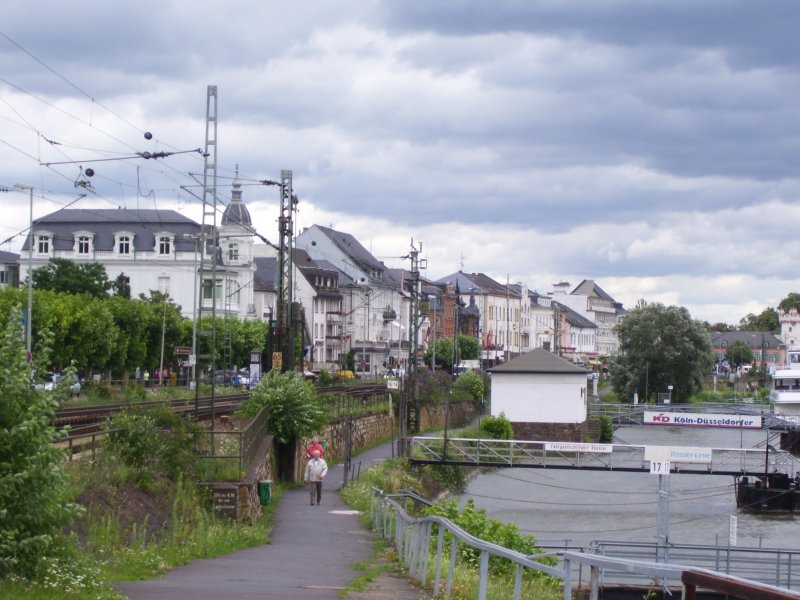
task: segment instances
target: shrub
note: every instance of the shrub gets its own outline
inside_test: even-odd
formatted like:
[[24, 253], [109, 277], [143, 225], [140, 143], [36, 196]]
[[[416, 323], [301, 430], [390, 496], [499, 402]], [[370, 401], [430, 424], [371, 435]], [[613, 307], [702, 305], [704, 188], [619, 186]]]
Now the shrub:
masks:
[[614, 428], [612, 420], [608, 415], [604, 415], [600, 414], [600, 432], [599, 441], [603, 443], [610, 443], [613, 441], [614, 433]]
[[335, 376], [325, 369], [322, 369], [319, 374], [318, 383], [319, 387], [325, 387], [332, 386], [336, 380]]
[[308, 438], [323, 427], [326, 423], [325, 412], [312, 384], [304, 380], [301, 375], [290, 372], [282, 373], [274, 368], [257, 385], [248, 399], [243, 402], [238, 414], [251, 419], [264, 407], [268, 407], [269, 413], [268, 430], [278, 442], [286, 443], [295, 438]]
[[185, 420], [165, 407], [160, 407], [153, 410], [141, 411], [134, 410], [117, 415], [107, 426], [108, 434], [104, 439], [104, 447], [117, 455], [125, 465], [134, 469], [141, 479], [148, 479], [151, 474], [160, 471], [175, 480], [183, 473], [193, 471], [195, 459], [193, 451], [196, 433], [201, 429], [200, 425]]
[[[536, 545], [534, 536], [520, 534], [519, 530], [516, 525], [488, 518], [485, 508], [477, 509], [474, 504], [474, 500], [470, 498], [462, 510], [459, 510], [455, 500], [429, 507], [422, 512], [426, 515], [435, 515], [445, 517], [470, 534], [481, 539], [524, 554], [530, 555], [541, 552]], [[509, 575], [514, 572], [514, 563], [506, 559], [493, 555], [490, 559], [490, 570], [494, 573], [501, 573]], [[458, 546], [461, 558], [474, 567], [478, 568], [480, 560], [480, 550], [463, 544]], [[534, 571], [534, 576], [542, 576]]]
[[497, 417], [490, 417], [486, 418], [481, 421], [480, 429], [481, 433], [492, 439], [497, 439], [508, 440], [513, 439], [514, 434], [511, 422], [505, 417], [504, 413], [500, 413]]
[[485, 392], [484, 382], [482, 377], [479, 373], [472, 371], [468, 371], [459, 375], [455, 381], [454, 388], [458, 390], [463, 390], [470, 394], [473, 400], [479, 401], [482, 400]]
[[123, 402], [137, 402], [145, 400], [147, 392], [144, 386], [138, 383], [130, 383], [124, 387], [121, 394], [121, 398]]
[[115, 389], [106, 382], [102, 381], [87, 380], [84, 390], [88, 398], [92, 401], [98, 401], [107, 400], [115, 397], [116, 393]]

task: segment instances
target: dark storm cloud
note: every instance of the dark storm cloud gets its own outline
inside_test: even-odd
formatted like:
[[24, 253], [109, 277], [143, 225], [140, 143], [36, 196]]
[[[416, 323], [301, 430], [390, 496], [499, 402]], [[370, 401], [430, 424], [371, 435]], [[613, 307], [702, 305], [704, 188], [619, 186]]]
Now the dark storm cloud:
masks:
[[450, 36], [481, 35], [494, 32], [513, 32], [552, 36], [578, 36], [606, 44], [639, 47], [689, 47], [701, 50], [722, 50], [737, 64], [743, 68], [762, 65], [796, 65], [799, 57], [800, 43], [795, 31], [799, 7], [791, 0], [781, 0], [765, 4], [744, 1], [712, 0], [700, 4], [689, 0], [669, 2], [641, 2], [637, 0], [603, 0], [596, 2], [569, 0], [530, 2], [522, 0], [509, 0], [486, 3], [475, 3], [468, 0], [445, 0], [437, 2], [413, 0], [406, 2], [383, 2], [382, 7], [385, 27], [405, 31], [430, 31]]

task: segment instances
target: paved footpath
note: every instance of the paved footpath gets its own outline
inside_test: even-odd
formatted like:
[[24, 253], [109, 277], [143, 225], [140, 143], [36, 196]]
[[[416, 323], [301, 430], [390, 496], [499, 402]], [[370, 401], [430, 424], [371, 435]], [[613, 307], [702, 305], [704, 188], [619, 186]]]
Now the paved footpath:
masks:
[[[282, 496], [276, 515], [276, 524], [269, 544], [240, 551], [219, 558], [197, 560], [174, 569], [158, 579], [116, 584], [114, 588], [133, 600], [214, 600], [223, 599], [240, 600], [282, 598], [336, 599], [349, 582], [361, 574], [352, 568], [353, 563], [371, 561], [373, 534], [366, 529], [337, 493], [343, 482], [343, 466], [337, 465], [331, 468], [323, 485], [322, 505], [310, 505], [308, 487], [289, 490]], [[403, 577], [390, 573], [383, 573], [361, 593], [350, 592], [346, 597], [352, 600], [367, 599], [417, 600], [428, 597]], [[377, 462], [391, 456], [391, 444], [386, 444], [361, 453], [353, 462], [361, 462], [361, 471]]]

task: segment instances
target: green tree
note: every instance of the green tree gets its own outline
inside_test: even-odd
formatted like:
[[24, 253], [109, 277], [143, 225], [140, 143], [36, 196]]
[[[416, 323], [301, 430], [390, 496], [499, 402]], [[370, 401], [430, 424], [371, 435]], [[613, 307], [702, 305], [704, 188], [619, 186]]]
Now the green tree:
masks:
[[798, 311], [800, 311], [800, 293], [793, 292], [788, 294], [786, 298], [784, 298], [779, 304], [777, 308], [785, 312], [787, 312], [793, 308]]
[[88, 294], [97, 298], [106, 297], [111, 286], [103, 265], [99, 263], [78, 263], [64, 258], [51, 258], [48, 264], [33, 271], [33, 286], [38, 289], [75, 294]]
[[109, 368], [126, 379], [130, 371], [144, 365], [148, 352], [147, 344], [149, 337], [148, 324], [149, 308], [145, 302], [138, 300], [132, 300], [118, 295], [110, 297], [105, 303], [119, 332], [115, 349], [108, 364]]
[[658, 392], [666, 393], [669, 386], [673, 386], [672, 401], [685, 401], [694, 393], [702, 389], [704, 375], [710, 371], [714, 361], [713, 347], [708, 332], [700, 321], [692, 320], [686, 308], [673, 306], [667, 307], [660, 303], [652, 304], [641, 303], [634, 308], [617, 327], [620, 344], [619, 352], [612, 358], [609, 369], [613, 385], [622, 398], [632, 399], [634, 393], [644, 400]]
[[444, 337], [436, 339], [433, 343], [429, 345], [424, 355], [424, 360], [426, 365], [430, 365], [435, 353], [436, 367], [449, 372], [452, 371], [453, 353], [453, 343], [451, 337]]
[[[432, 344], [427, 347], [424, 356], [425, 365], [430, 365], [433, 358], [435, 348], [436, 367], [448, 371], [452, 371], [453, 361], [453, 340], [451, 336], [437, 338]], [[458, 345], [458, 361], [480, 359], [481, 355], [481, 346], [479, 340], [472, 336], [460, 334], [457, 339]]]
[[738, 367], [745, 364], [751, 364], [754, 356], [752, 349], [746, 341], [738, 340], [726, 348], [725, 357], [733, 367]]
[[174, 359], [174, 347], [180, 343], [182, 330], [180, 307], [170, 300], [169, 295], [151, 290], [149, 299], [142, 294], [139, 299], [144, 302], [147, 308], [146, 333], [146, 343], [147, 353], [142, 366], [151, 370], [158, 368], [161, 364], [162, 339], [163, 347], [164, 367], [170, 366]]
[[120, 273], [117, 277], [111, 284], [110, 288], [114, 295], [129, 299], [131, 298], [131, 290], [129, 277], [127, 277], [124, 273]]
[[771, 332], [780, 330], [780, 323], [778, 311], [774, 308], [768, 307], [757, 316], [750, 313], [740, 320], [739, 325], [739, 330], [744, 331]]
[[483, 378], [480, 373], [473, 371], [466, 371], [458, 376], [454, 383], [454, 388], [457, 390], [462, 390], [468, 393], [474, 400], [478, 401], [482, 400], [485, 392]]
[[26, 361], [26, 351], [20, 324], [21, 309], [17, 308], [7, 319], [8, 324], [0, 333], [0, 398], [2, 402], [0, 413], [0, 507], [0, 577], [14, 574], [29, 578], [41, 571], [42, 561], [51, 554], [61, 531], [80, 511], [79, 507], [65, 501], [66, 477], [61, 467], [65, 457], [65, 452], [51, 444], [58, 437], [53, 425], [63, 388], [53, 392], [33, 392], [31, 368]]
[[93, 369], [105, 369], [113, 357], [119, 338], [119, 333], [106, 301], [86, 295], [78, 295], [48, 291], [36, 291], [34, 299], [33, 338], [35, 343], [45, 329], [52, 335], [51, 367], [59, 371], [73, 363], [81, 371]]
[[472, 336], [464, 335], [459, 335], [458, 338], [459, 356], [460, 360], [473, 360], [480, 359], [482, 350], [480, 342], [478, 339]]
[[239, 412], [244, 417], [253, 418], [265, 405], [269, 410], [268, 432], [280, 443], [286, 443], [294, 439], [312, 437], [326, 422], [324, 410], [312, 384], [304, 380], [302, 375], [292, 372], [283, 372], [273, 369], [257, 385], [248, 399], [243, 402]]

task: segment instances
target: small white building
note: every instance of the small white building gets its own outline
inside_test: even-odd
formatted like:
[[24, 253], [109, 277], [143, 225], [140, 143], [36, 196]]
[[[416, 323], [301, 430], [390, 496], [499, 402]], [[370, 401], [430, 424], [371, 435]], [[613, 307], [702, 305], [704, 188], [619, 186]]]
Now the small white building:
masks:
[[535, 440], [583, 441], [586, 432], [587, 412], [587, 375], [589, 371], [540, 347], [491, 369], [491, 416], [498, 416], [501, 412], [511, 421], [516, 439]]

